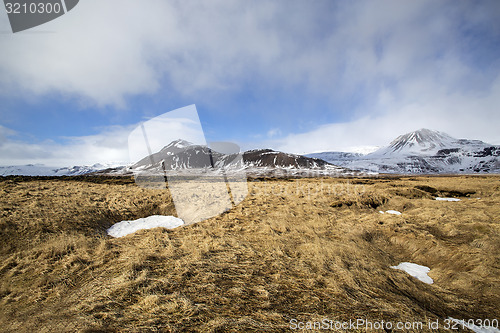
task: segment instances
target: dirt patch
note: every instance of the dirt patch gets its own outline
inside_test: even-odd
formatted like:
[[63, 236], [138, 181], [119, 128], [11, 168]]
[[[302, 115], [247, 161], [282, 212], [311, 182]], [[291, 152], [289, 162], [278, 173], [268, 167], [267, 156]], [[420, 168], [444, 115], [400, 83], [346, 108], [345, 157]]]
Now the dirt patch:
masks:
[[385, 197], [371, 193], [369, 194], [364, 194], [357, 196], [353, 198], [346, 197], [344, 198], [338, 199], [331, 203], [330, 207], [348, 207], [367, 208], [376, 209], [381, 206], [388, 202], [388, 199]]
[[438, 191], [437, 189], [430, 186], [424, 185], [418, 185], [420, 186], [415, 186], [415, 190], [416, 189], [432, 194], [436, 194]]
[[428, 193], [434, 196], [441, 196], [458, 198], [459, 197], [469, 197], [477, 192], [473, 190], [461, 190], [455, 189], [451, 190], [447, 189], [437, 189], [430, 186], [424, 185], [420, 185], [422, 186], [415, 186], [415, 189], [417, 189]]

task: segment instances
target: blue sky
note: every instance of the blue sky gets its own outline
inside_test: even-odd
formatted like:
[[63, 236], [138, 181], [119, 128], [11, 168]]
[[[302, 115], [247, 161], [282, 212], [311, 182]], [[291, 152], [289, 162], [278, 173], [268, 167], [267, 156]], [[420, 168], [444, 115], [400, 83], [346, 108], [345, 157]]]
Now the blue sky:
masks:
[[234, 141], [244, 149], [267, 147], [297, 153], [333, 150], [353, 151], [386, 144], [398, 135], [424, 127], [442, 131], [456, 137], [465, 137], [500, 144], [498, 126], [500, 122], [500, 3], [496, 1], [313, 1], [175, 1], [149, 0], [147, 6], [136, 0], [85, 0], [64, 16], [28, 31], [11, 34], [6, 13], [0, 13], [0, 44], [2, 59], [0, 66], [0, 165], [39, 163], [50, 165], [90, 164], [109, 161], [128, 161], [127, 136], [140, 122], [184, 106], [196, 104], [207, 141]]

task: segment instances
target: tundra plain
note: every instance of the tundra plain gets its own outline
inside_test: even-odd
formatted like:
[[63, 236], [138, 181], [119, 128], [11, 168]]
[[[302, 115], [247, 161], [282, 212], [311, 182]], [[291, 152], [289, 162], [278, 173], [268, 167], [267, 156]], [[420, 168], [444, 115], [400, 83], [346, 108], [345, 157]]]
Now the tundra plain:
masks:
[[[105, 230], [116, 222], [154, 215], [176, 215], [169, 190], [140, 189], [131, 178], [95, 177], [0, 177], [0, 331], [15, 332], [290, 332], [290, 321], [346, 321], [362, 318], [375, 321], [408, 322], [453, 319], [500, 319], [500, 176], [392, 176], [361, 178], [249, 179], [249, 195], [236, 207], [220, 215], [201, 222], [169, 230], [160, 228], [140, 231], [121, 238], [108, 237]], [[410, 262], [429, 267], [434, 284], [425, 284], [402, 271], [389, 268], [402, 262]], [[453, 197], [461, 200], [456, 202], [438, 201], [434, 197]], [[380, 214], [385, 210], [398, 210], [402, 215]]]

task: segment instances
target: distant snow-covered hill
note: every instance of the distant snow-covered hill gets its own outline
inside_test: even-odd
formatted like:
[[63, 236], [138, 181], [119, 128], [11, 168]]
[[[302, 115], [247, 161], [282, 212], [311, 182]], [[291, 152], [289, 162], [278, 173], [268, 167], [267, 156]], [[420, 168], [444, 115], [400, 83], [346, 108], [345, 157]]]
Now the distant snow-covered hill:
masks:
[[[333, 161], [337, 162], [344, 161], [350, 161], [359, 158], [360, 158], [365, 155], [360, 153], [346, 152], [339, 152], [334, 151], [330, 152], [327, 152], [313, 153], [305, 155], [303, 156], [321, 159], [328, 162], [333, 163]], [[333, 164], [337, 164], [339, 163], [335, 163]]]
[[387, 146], [383, 147], [372, 153], [365, 155], [357, 155], [349, 153], [329, 152], [310, 154], [305, 156], [320, 158], [334, 164], [356, 170], [386, 173], [500, 173], [500, 146], [492, 145], [478, 140], [456, 139], [445, 133], [426, 129], [416, 131], [399, 136]]
[[104, 164], [98, 163], [91, 166], [83, 166], [61, 167], [54, 167], [46, 166], [42, 164], [34, 164], [11, 166], [0, 166], [0, 176], [20, 175], [23, 176], [69, 176], [82, 175], [91, 173], [111, 168], [115, 168], [121, 164], [119, 163], [112, 163]]

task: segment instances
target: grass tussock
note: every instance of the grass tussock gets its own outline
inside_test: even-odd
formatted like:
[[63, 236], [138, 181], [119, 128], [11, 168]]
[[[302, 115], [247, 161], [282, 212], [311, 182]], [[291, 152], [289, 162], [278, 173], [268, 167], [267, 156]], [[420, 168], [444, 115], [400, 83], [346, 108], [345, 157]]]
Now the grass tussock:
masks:
[[[106, 237], [105, 229], [119, 221], [157, 214], [176, 215], [169, 191], [140, 189], [131, 181], [107, 179], [92, 182], [85, 179], [3, 179], [0, 183], [0, 237], [0, 326], [5, 331], [160, 332], [236, 332], [244, 331], [265, 332], [288, 331], [291, 319], [302, 321], [365, 319], [392, 321], [425, 321], [440, 318], [500, 318], [500, 226], [500, 177], [412, 177], [357, 179], [299, 179], [249, 182], [249, 196], [233, 210], [205, 221], [173, 230], [160, 229], [146, 230], [118, 239]], [[430, 267], [434, 284], [428, 285], [389, 267], [405, 260]], [[460, 202], [438, 202], [434, 196], [458, 196]], [[401, 216], [378, 213], [390, 209], [402, 212]]]

